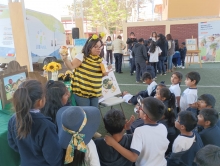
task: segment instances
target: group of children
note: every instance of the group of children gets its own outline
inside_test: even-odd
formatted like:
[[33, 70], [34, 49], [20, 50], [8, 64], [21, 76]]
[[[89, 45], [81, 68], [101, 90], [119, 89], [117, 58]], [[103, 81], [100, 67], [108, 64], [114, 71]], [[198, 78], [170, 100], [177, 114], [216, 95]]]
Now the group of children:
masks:
[[[158, 70], [159, 56], [161, 56], [162, 51], [160, 47], [157, 44], [155, 40], [153, 40], [150, 38], [149, 40], [145, 40], [143, 43], [146, 49], [147, 54], [148, 58], [147, 62], [148, 61], [145, 71], [150, 72], [153, 78], [156, 79], [157, 77]], [[175, 45], [175, 52], [177, 52], [181, 55], [174, 58], [172, 63], [174, 63], [174, 69], [175, 67], [179, 67], [181, 66], [184, 70], [185, 66], [185, 60], [187, 49], [185, 43], [186, 42], [182, 42], [179, 48], [178, 42], [176, 42]], [[133, 46], [137, 43], [132, 43], [132, 44], [129, 50], [128, 51], [130, 54], [130, 58], [131, 70], [130, 72], [132, 76], [135, 70], [135, 64], [134, 60], [133, 53], [132, 54]], [[179, 66], [176, 65], [177, 61], [180, 61], [181, 65]], [[167, 70], [169, 72], [173, 70]], [[166, 73], [163, 73], [163, 75], [166, 75]], [[162, 73], [158, 73], [161, 74], [162, 76]]]
[[[214, 109], [215, 105], [215, 98], [210, 94], [204, 94], [197, 98], [197, 85], [200, 80], [200, 76], [198, 72], [189, 72], [186, 76], [185, 83], [188, 88], [181, 94], [180, 84], [183, 78], [181, 72], [173, 72], [171, 78], [172, 85], [168, 88], [164, 83], [157, 84], [152, 78], [150, 73], [144, 73], [142, 77], [144, 82], [149, 85], [147, 90], [140, 92], [138, 96], [129, 95], [125, 92], [123, 97], [127, 96], [126, 101], [132, 104], [136, 103], [136, 113], [138, 113], [138, 120], [133, 116], [127, 121], [122, 111], [113, 109], [109, 110], [104, 117], [104, 124], [107, 131], [111, 136], [107, 136], [93, 140], [92, 139], [100, 124], [100, 113], [98, 108], [89, 106], [69, 106], [68, 101], [70, 94], [68, 90], [62, 82], [54, 81], [49, 81], [44, 88], [41, 83], [35, 80], [30, 80], [23, 82], [15, 92], [13, 98], [13, 104], [15, 109], [15, 113], [10, 120], [8, 126], [8, 140], [9, 146], [20, 154], [21, 160], [21, 165], [48, 165], [59, 166], [63, 165], [80, 166], [84, 165], [97, 166], [124, 166], [134, 165], [141, 166], [160, 166], [197, 165], [204, 166], [208, 165], [217, 166], [220, 162], [220, 124], [218, 112]], [[128, 134], [123, 134], [125, 130]]]

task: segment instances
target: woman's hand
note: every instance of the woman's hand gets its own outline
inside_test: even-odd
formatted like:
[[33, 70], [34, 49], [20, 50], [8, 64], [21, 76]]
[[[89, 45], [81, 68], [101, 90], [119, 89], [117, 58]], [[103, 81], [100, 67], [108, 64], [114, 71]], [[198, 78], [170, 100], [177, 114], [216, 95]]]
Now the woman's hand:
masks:
[[115, 139], [113, 139], [113, 137], [107, 135], [106, 134], [104, 139], [107, 145], [111, 146], [115, 146], [113, 145], [118, 142], [115, 141]]
[[62, 60], [65, 61], [68, 59], [68, 55], [62, 55], [60, 54]]

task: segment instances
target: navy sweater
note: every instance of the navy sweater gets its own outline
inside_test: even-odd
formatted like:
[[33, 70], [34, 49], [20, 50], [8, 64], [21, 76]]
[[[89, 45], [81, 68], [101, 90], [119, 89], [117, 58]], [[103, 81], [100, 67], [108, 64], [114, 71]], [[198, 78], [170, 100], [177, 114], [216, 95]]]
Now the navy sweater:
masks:
[[203, 130], [199, 133], [204, 145], [204, 146], [210, 144], [215, 145], [220, 147], [220, 140], [219, 142], [220, 136], [220, 128], [216, 125], [213, 126], [208, 128], [207, 128]]
[[20, 139], [17, 138], [16, 125], [16, 117], [14, 114], [9, 121], [8, 126], [8, 143], [11, 148], [20, 154], [21, 160], [21, 166], [61, 166], [62, 164], [62, 154], [63, 154], [60, 146], [58, 142], [58, 137], [55, 124], [53, 124], [50, 118], [44, 116], [43, 114], [39, 113], [31, 113], [31, 114], [33, 121], [32, 125], [31, 132], [26, 138]]

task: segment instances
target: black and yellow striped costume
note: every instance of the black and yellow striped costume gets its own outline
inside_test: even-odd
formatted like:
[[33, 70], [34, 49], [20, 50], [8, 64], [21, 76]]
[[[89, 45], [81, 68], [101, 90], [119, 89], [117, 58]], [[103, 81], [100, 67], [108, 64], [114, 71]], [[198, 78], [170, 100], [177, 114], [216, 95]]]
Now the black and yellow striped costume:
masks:
[[82, 63], [78, 68], [77, 67], [73, 73], [73, 76], [71, 82], [71, 89], [73, 92], [75, 94], [81, 97], [87, 98], [96, 97], [100, 97], [102, 94], [102, 84], [101, 86], [102, 80], [102, 73], [100, 65], [101, 61], [102, 63], [102, 58], [99, 56], [97, 56], [91, 55], [83, 59]]

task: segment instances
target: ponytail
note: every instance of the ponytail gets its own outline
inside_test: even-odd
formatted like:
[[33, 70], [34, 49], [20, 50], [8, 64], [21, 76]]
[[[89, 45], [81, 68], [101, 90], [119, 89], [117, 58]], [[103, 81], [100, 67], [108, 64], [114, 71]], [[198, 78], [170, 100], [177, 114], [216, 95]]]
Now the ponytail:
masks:
[[33, 122], [32, 117], [29, 111], [34, 108], [35, 103], [38, 99], [42, 99], [43, 95], [43, 90], [40, 82], [39, 82], [35, 80], [30, 80], [22, 83], [13, 95], [13, 103], [16, 114], [16, 126], [18, 139], [26, 138], [29, 133], [31, 132], [32, 124]]
[[161, 88], [159, 94], [160, 92], [160, 96], [165, 98], [166, 100], [164, 101], [164, 105], [165, 104], [167, 108], [164, 114], [165, 118], [165, 120], [166, 118], [168, 122], [168, 126], [173, 127], [175, 124], [175, 112], [174, 114], [175, 106], [175, 96], [172, 92], [171, 94], [170, 90], [167, 87]]
[[175, 110], [175, 95], [172, 93], [170, 93], [168, 101], [168, 106], [166, 107], [168, 107], [166, 111], [165, 112], [165, 117], [168, 121], [168, 126], [173, 127], [175, 124], [175, 119], [176, 117], [174, 112]]

